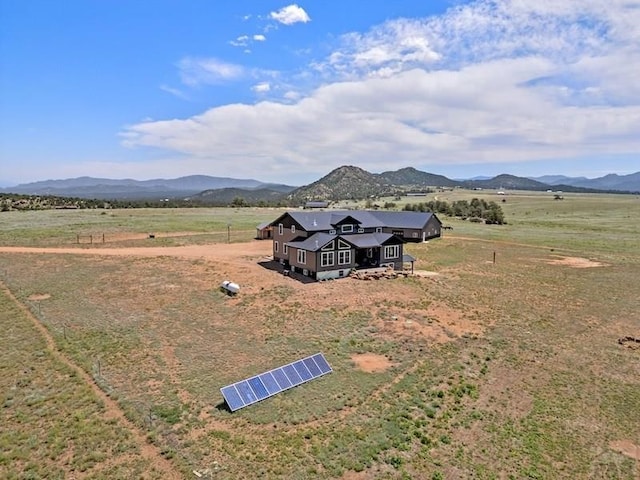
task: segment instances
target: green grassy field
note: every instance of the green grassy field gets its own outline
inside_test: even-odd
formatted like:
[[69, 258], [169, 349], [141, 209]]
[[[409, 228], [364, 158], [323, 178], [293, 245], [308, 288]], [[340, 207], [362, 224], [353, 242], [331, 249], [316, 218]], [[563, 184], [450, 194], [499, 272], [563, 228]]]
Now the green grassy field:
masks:
[[[260, 223], [273, 220], [284, 210], [274, 209], [189, 208], [185, 209], [65, 210], [1, 212], [0, 220], [0, 245], [52, 246], [73, 245], [77, 243], [79, 235], [82, 244], [90, 243], [89, 236], [93, 236], [94, 243], [101, 243], [104, 235], [105, 243], [123, 242], [122, 234], [132, 235], [169, 234], [170, 238], [157, 238], [155, 243], [166, 245], [182, 245], [190, 243], [203, 243], [219, 241], [247, 241], [256, 235], [256, 226]], [[146, 245], [139, 241], [134, 244]]]
[[[454, 229], [438, 240], [406, 246], [418, 260], [415, 268], [437, 272], [435, 277], [360, 282], [352, 280], [303, 285], [264, 269], [265, 284], [252, 283], [248, 273], [240, 296], [230, 300], [214, 288], [230, 266], [202, 259], [0, 253], [0, 279], [50, 332], [60, 353], [87, 372], [186, 478], [194, 478], [193, 469], [210, 478], [341, 478], [364, 479], [551, 478], [638, 479], [640, 461], [620, 452], [619, 444], [640, 446], [640, 351], [617, 344], [618, 337], [640, 334], [640, 199], [632, 196], [566, 194], [561, 202], [545, 194], [510, 193], [502, 204], [508, 225], [488, 226], [443, 218]], [[2, 386], [0, 478], [63, 478], [74, 472], [89, 478], [136, 478], [153, 469], [125, 428], [113, 422], [100, 425], [101, 406], [88, 388], [47, 353], [41, 335], [8, 297], [0, 292], [2, 325], [0, 382]], [[175, 238], [116, 241], [105, 246], [183, 245], [226, 240], [226, 226], [248, 233], [231, 240], [251, 239], [257, 223], [278, 217], [278, 210], [184, 210], [9, 212], [0, 214], [0, 245], [70, 246], [78, 233], [103, 232], [126, 237], [127, 233], [175, 232]], [[322, 350], [334, 369], [332, 374], [232, 414], [221, 405], [220, 386]], [[369, 373], [357, 367], [354, 355], [372, 353], [390, 361], [389, 369]], [[455, 191], [437, 196], [445, 200], [479, 197], [500, 201], [487, 193]], [[601, 267], [577, 268], [571, 263], [552, 263], [567, 258], [601, 263]], [[108, 463], [115, 449], [122, 460]], [[37, 366], [23, 379], [28, 364]], [[244, 265], [234, 272], [242, 279]]]

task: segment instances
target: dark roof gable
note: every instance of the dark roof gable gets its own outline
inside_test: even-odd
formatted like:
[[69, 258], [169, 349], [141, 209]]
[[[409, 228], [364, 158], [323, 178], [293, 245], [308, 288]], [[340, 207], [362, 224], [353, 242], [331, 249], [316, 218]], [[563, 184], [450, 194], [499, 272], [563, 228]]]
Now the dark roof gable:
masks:
[[343, 211], [300, 211], [286, 212], [270, 224], [274, 226], [281, 222], [287, 215], [303, 229], [309, 232], [317, 232], [334, 230], [337, 225], [348, 223], [347, 219], [351, 219], [363, 228], [385, 227], [396, 228], [421, 229], [428, 223], [431, 218], [435, 218], [440, 223], [435, 214], [428, 212], [419, 212], [369, 211], [365, 210]]

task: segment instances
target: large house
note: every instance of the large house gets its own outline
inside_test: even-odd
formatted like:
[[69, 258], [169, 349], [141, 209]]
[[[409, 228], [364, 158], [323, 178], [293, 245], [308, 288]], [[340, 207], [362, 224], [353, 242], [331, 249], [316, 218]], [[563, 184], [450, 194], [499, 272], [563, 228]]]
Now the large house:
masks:
[[396, 269], [401, 269], [403, 265], [403, 246], [406, 241], [419, 242], [441, 236], [441, 223], [435, 214], [418, 212], [365, 211], [296, 211], [285, 213], [270, 224], [273, 231], [273, 258], [292, 271], [320, 280], [347, 276], [352, 269], [370, 268], [387, 266]]

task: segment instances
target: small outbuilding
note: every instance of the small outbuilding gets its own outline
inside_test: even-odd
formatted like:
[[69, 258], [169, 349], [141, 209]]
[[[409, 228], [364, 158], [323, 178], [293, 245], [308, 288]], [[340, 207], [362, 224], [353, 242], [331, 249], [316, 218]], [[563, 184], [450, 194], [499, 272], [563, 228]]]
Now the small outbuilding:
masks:
[[271, 222], [265, 222], [260, 224], [255, 228], [257, 228], [256, 239], [262, 240], [267, 239], [273, 239], [273, 227], [271, 226]]

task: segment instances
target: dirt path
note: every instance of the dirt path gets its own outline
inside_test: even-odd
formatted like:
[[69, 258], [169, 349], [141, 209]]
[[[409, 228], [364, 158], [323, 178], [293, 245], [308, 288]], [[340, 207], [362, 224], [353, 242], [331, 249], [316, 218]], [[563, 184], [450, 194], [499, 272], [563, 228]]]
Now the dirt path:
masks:
[[144, 433], [125, 417], [124, 413], [116, 402], [104, 393], [87, 373], [69, 358], [58, 350], [55, 341], [45, 326], [32, 314], [30, 310], [17, 299], [4, 283], [0, 281], [0, 287], [6, 294], [31, 321], [46, 341], [47, 348], [53, 357], [74, 371], [92, 390], [97, 397], [103, 402], [105, 410], [104, 415], [105, 419], [117, 419], [122, 427], [128, 430], [132, 437], [139, 446], [142, 457], [148, 460], [159, 470], [163, 473], [163, 478], [180, 480], [182, 476], [169, 461], [162, 456], [158, 448], [148, 443]]
[[128, 247], [124, 248], [98, 247], [79, 248], [61, 247], [0, 247], [0, 253], [60, 254], [108, 256], [123, 256], [156, 257], [167, 256], [185, 258], [203, 258], [217, 260], [229, 260], [239, 256], [251, 257], [271, 254], [272, 242], [267, 242], [254, 241], [239, 243], [179, 246], [175, 247]]

